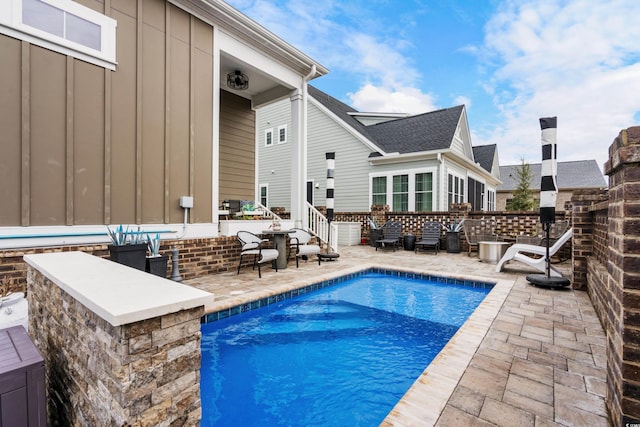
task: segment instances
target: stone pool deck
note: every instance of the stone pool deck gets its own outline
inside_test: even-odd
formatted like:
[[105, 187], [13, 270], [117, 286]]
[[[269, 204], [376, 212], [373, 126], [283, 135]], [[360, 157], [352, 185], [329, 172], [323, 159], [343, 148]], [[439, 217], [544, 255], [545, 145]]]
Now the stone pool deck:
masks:
[[[368, 246], [341, 247], [339, 260], [318, 265], [317, 261], [301, 262], [299, 270], [291, 260], [287, 269], [276, 272], [268, 266], [264, 268], [262, 280], [251, 268], [244, 268], [238, 276], [235, 271], [189, 280], [185, 283], [213, 293], [215, 298], [205, 306], [207, 312], [217, 311], [374, 266], [384, 268], [494, 281], [499, 283], [474, 314], [430, 365], [382, 423], [386, 426], [580, 426], [598, 427], [610, 425], [604, 401], [606, 370], [605, 335], [587, 294], [581, 291], [544, 289], [530, 286], [524, 277], [531, 272], [524, 264], [514, 262], [507, 264], [505, 272], [495, 273], [495, 266], [463, 254], [423, 252], [376, 250]], [[556, 266], [567, 273], [570, 269], [570, 260]]]

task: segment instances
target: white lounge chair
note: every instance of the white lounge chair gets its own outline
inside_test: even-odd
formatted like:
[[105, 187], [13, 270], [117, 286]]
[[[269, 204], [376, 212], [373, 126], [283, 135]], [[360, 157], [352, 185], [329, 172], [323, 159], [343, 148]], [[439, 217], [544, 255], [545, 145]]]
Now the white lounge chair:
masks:
[[[496, 266], [496, 272], [500, 272], [506, 262], [514, 260], [524, 263], [542, 272], [546, 272], [546, 264], [545, 260], [546, 254], [546, 246], [533, 245], [529, 244], [519, 244], [517, 243], [508, 248], [504, 255], [500, 260]], [[553, 256], [572, 236], [572, 228], [564, 233], [549, 249], [549, 257]], [[562, 277], [562, 274], [552, 266], [550, 266], [550, 275], [554, 277]], [[525, 255], [525, 253], [539, 255], [541, 258], [535, 258]]]

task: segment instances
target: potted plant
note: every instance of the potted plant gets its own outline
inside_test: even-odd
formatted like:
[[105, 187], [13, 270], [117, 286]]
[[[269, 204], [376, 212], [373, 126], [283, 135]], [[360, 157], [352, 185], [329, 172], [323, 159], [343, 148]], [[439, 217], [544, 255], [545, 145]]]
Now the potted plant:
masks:
[[108, 246], [110, 253], [110, 259], [115, 262], [144, 271], [146, 262], [147, 244], [141, 239], [139, 226], [137, 231], [130, 231], [128, 226], [119, 225], [114, 229], [107, 227], [112, 244]]
[[454, 218], [454, 221], [448, 225], [441, 224], [446, 232], [446, 247], [447, 253], [460, 253], [460, 232], [464, 222], [464, 218], [458, 223]]
[[149, 255], [146, 259], [146, 266], [145, 271], [158, 276], [165, 278], [167, 277], [167, 269], [168, 255], [159, 255], [160, 243], [160, 237], [158, 233], [153, 237], [147, 234], [147, 243]]

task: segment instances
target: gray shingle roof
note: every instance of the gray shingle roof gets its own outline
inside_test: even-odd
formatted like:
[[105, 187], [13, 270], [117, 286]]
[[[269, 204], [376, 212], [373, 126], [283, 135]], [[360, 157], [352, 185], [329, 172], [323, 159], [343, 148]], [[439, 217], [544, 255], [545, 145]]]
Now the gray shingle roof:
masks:
[[[558, 162], [557, 167], [558, 172], [557, 179], [558, 189], [602, 188], [608, 185], [595, 160], [584, 160], [580, 161]], [[517, 175], [515, 170], [519, 165], [507, 165], [505, 166], [500, 166], [500, 175], [503, 182], [497, 189], [499, 191], [513, 191], [518, 185]], [[533, 178], [530, 187], [532, 189], [539, 189], [540, 183], [541, 163], [530, 164]]]
[[464, 106], [458, 106], [403, 118], [396, 119], [368, 126], [362, 124], [347, 113], [357, 111], [327, 94], [309, 85], [308, 91], [311, 96], [344, 121], [387, 153], [396, 152], [402, 154], [436, 150], [449, 148], [462, 113]]
[[495, 154], [497, 149], [497, 144], [489, 144], [491, 145], [476, 146], [472, 147], [475, 162], [479, 163], [481, 167], [490, 172], [492, 168]]

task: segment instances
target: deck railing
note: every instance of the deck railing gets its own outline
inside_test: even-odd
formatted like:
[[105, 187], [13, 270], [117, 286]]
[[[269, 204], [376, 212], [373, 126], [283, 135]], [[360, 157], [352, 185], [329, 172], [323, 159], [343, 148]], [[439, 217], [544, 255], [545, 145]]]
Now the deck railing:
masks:
[[[307, 202], [305, 202], [306, 213], [305, 218], [308, 222], [307, 227], [311, 233], [315, 235], [323, 244], [327, 245], [327, 240], [329, 225], [327, 218], [313, 206]], [[330, 224], [330, 229], [331, 233], [329, 246], [331, 251], [338, 252], [338, 229], [334, 224]]]

